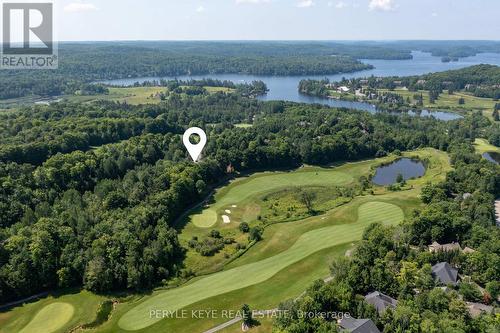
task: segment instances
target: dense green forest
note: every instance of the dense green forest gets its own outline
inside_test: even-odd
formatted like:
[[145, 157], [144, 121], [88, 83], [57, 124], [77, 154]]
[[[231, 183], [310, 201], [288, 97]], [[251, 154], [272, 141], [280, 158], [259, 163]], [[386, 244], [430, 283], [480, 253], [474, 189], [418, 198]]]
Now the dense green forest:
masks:
[[[135, 116], [130, 114], [131, 107], [125, 104], [116, 104], [104, 102], [100, 102], [93, 105], [69, 105], [63, 108], [49, 106], [44, 109], [34, 109], [30, 107], [24, 107], [14, 114], [10, 113], [0, 114], [0, 137], [2, 141], [0, 148], [0, 161], [21, 163], [40, 164], [49, 157], [57, 153], [67, 153], [77, 150], [85, 151], [101, 145], [127, 139], [138, 135], [150, 133], [154, 134], [179, 133], [181, 129], [190, 122], [184, 118], [180, 124], [177, 117], [166, 117], [163, 112], [155, 111], [148, 111], [136, 112]], [[160, 85], [166, 87], [163, 99], [169, 94], [170, 103], [176, 105], [176, 101], [180, 98], [179, 94], [196, 95], [207, 94], [203, 86], [232, 88], [237, 96], [253, 97], [267, 93], [267, 87], [261, 80], [248, 84], [236, 84], [227, 81], [207, 80], [191, 80], [187, 82], [175, 81], [146, 82], [142, 85]], [[240, 108], [248, 108], [238, 116], [230, 116], [233, 121], [250, 122], [255, 114], [254, 103], [247, 101]], [[206, 122], [217, 122], [222, 119], [218, 116], [228, 110], [211, 110], [213, 117], [205, 115]], [[192, 110], [198, 118], [200, 114]]]
[[[2, 140], [9, 143], [2, 147], [0, 207], [1, 224], [0, 235], [0, 292], [3, 302], [43, 290], [71, 286], [81, 286], [94, 291], [150, 288], [173, 277], [183, 274], [183, 251], [172, 223], [188, 207], [202, 198], [214, 185], [227, 178], [226, 169], [231, 164], [237, 171], [296, 167], [303, 163], [316, 164], [383, 156], [389, 152], [428, 146], [448, 150], [456, 142], [468, 142], [492, 128], [491, 122], [480, 115], [472, 115], [461, 121], [442, 122], [427, 118], [381, 114], [375, 116], [362, 112], [332, 109], [317, 105], [303, 105], [281, 102], [261, 102], [234, 94], [217, 93], [210, 95], [173, 95], [160, 104], [136, 106], [107, 102], [89, 104], [57, 103], [47, 106], [35, 106], [2, 114]], [[209, 138], [203, 162], [198, 164], [189, 163], [179, 135], [189, 126], [199, 126], [207, 130]], [[238, 128], [233, 125], [244, 122], [255, 124], [249, 128]]]
[[[1, 71], [0, 76], [0, 99], [6, 99], [32, 95], [53, 96], [73, 93], [84, 88], [88, 83], [100, 80], [123, 78], [151, 76], [155, 77], [168, 76], [234, 73], [261, 75], [285, 75], [332, 74], [357, 71], [372, 67], [362, 63], [347, 55], [331, 56], [334, 51], [331, 47], [327, 53], [323, 48], [309, 50], [307, 46], [294, 46], [265, 44], [253, 52], [247, 50], [252, 44], [241, 48], [235, 47], [232, 51], [219, 48], [218, 44], [150, 43], [122, 43], [118, 44], [102, 43], [63, 44], [59, 47], [59, 68], [55, 70], [17, 71]], [[200, 51], [193, 53], [193, 49]]]
[[[433, 56], [453, 58], [461, 58], [475, 55], [479, 53], [496, 53], [500, 52], [500, 42], [480, 41], [481, 40], [465, 41], [455, 40], [457, 41], [403, 41], [393, 42], [392, 44], [399, 48], [404, 48], [413, 50], [417, 50], [425, 52], [430, 52]], [[390, 47], [391, 43], [386, 41], [383, 45], [385, 47]]]
[[[487, 304], [495, 302], [500, 292], [500, 230], [495, 224], [492, 203], [500, 192], [500, 167], [481, 158], [470, 144], [454, 144], [448, 148], [455, 169], [449, 172], [444, 182], [424, 187], [422, 197], [426, 207], [413, 213], [413, 217], [398, 227], [385, 227], [379, 224], [373, 224], [365, 231], [362, 242], [357, 245], [352, 256], [336, 259], [331, 265], [332, 282], [315, 282], [300, 299], [287, 301], [280, 305], [280, 309], [291, 314], [275, 320], [275, 327], [281, 332], [338, 332], [336, 323], [321, 317], [311, 319], [300, 317], [299, 313], [338, 311], [350, 313], [354, 318], [371, 318], [383, 332], [498, 332], [499, 326], [498, 318], [486, 313], [472, 318], [465, 302], [483, 302]], [[458, 267], [462, 280], [457, 290], [436, 288], [439, 284], [431, 277], [431, 266], [441, 261], [447, 261]], [[397, 306], [379, 314], [373, 306], [365, 302], [363, 296], [375, 290], [399, 300]], [[463, 248], [467, 246], [475, 250], [471, 253], [458, 251], [430, 253], [425, 246], [434, 241], [444, 244], [458, 241]], [[479, 285], [486, 289], [483, 296]]]

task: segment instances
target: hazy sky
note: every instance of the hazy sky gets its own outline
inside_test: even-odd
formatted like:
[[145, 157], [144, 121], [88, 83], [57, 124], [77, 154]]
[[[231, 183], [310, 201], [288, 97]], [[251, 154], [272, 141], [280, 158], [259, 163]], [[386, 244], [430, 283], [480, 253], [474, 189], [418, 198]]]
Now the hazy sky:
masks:
[[58, 36], [59, 40], [238, 40], [246, 39], [289, 40], [297, 39], [328, 40], [353, 39], [357, 40], [384, 39], [500, 39], [500, 0], [494, 0], [139, 0], [55, 0]]

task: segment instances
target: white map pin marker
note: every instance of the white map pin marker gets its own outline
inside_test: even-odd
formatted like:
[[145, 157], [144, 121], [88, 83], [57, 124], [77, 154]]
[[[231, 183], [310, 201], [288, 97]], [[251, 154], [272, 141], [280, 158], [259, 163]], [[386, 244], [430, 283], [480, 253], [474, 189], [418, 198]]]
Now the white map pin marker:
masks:
[[[200, 128], [196, 127], [192, 127], [185, 132], [183, 136], [183, 142], [190, 155], [195, 162], [199, 159], [200, 155], [204, 148], [207, 142], [207, 137], [205, 132]], [[193, 144], [189, 141], [192, 134], [197, 134], [200, 138], [200, 142], [196, 144]]]

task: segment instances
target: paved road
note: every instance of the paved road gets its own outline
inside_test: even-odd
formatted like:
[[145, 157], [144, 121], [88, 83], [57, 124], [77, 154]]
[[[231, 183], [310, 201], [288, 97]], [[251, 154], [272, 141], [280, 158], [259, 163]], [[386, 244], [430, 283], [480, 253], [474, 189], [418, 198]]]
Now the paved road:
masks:
[[[224, 323], [202, 333], [215, 333], [238, 322], [242, 320], [242, 318], [240, 317], [236, 317], [236, 318]], [[256, 312], [256, 314], [262, 315], [266, 315], [271, 314], [279, 310], [277, 309], [273, 309], [269, 310], [261, 310]]]
[[243, 319], [241, 317], [237, 317], [233, 319], [215, 327], [211, 329], [204, 332], [205, 333], [214, 333], [219, 331], [234, 324], [235, 324]]
[[15, 306], [18, 305], [25, 303], [25, 302], [40, 298], [47, 296], [50, 293], [48, 292], [44, 292], [37, 294], [20, 300], [5, 304], [1, 306], [0, 305], [0, 310], [4, 310]]

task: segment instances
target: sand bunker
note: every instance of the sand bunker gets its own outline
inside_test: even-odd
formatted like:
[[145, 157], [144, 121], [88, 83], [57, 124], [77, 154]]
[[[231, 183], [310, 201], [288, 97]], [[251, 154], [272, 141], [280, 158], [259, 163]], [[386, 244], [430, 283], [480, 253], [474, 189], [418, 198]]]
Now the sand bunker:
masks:
[[227, 224], [231, 222], [229, 216], [225, 215], [222, 215], [223, 223]]
[[227, 209], [225, 211], [226, 214], [231, 214], [231, 210]]

